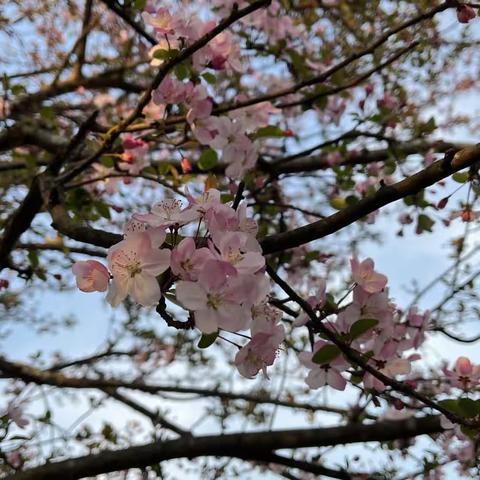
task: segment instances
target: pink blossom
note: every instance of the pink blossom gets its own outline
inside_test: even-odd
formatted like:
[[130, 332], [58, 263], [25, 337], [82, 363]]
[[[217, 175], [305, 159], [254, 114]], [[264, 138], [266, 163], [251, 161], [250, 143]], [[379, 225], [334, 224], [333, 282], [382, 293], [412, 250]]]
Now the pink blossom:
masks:
[[179, 276], [181, 279], [193, 281], [197, 280], [199, 274], [208, 260], [212, 260], [213, 256], [209, 249], [204, 247], [196, 250], [195, 242], [193, 238], [187, 237], [180, 242], [173, 250], [171, 256], [171, 267], [173, 274]]
[[473, 374], [474, 368], [469, 358], [462, 356], [457, 359], [457, 360], [455, 364], [455, 368], [454, 368], [456, 373], [461, 376], [469, 376]]
[[120, 169], [128, 172], [133, 175], [137, 175], [141, 170], [150, 164], [146, 157], [148, 146], [143, 140], [134, 138], [132, 135], [125, 135], [122, 139], [122, 145], [125, 150], [121, 157], [122, 161], [119, 164]]
[[[253, 131], [261, 127], [266, 127], [269, 123], [270, 115], [280, 113], [280, 110], [275, 107], [269, 102], [261, 102], [255, 105], [234, 110], [233, 112], [229, 113], [229, 117], [243, 126], [246, 131]], [[239, 95], [236, 99], [237, 102], [241, 102], [247, 100], [247, 97], [243, 95]]]
[[391, 94], [387, 92], [384, 93], [384, 94], [377, 102], [378, 107], [391, 110], [395, 109], [399, 106], [399, 102], [397, 98]]
[[14, 451], [12, 452], [6, 452], [5, 455], [6, 459], [11, 466], [18, 469], [23, 465], [24, 461], [19, 451]]
[[110, 275], [106, 267], [99, 262], [94, 260], [89, 260], [85, 261], [78, 261], [73, 265], [72, 270], [76, 278], [77, 287], [84, 292], [93, 292], [97, 291], [102, 292], [107, 291]]
[[210, 209], [214, 209], [221, 206], [221, 195], [219, 190], [212, 188], [210, 188], [203, 192], [200, 196], [196, 197], [190, 194], [189, 190], [185, 187], [185, 192], [189, 203], [187, 209], [191, 212], [195, 219], [202, 218]]
[[191, 124], [198, 120], [205, 119], [210, 116], [213, 107], [212, 102], [208, 97], [207, 91], [203, 85], [197, 85], [193, 90], [190, 95], [186, 100], [190, 107], [187, 113], [187, 121]]
[[270, 306], [266, 301], [252, 308], [253, 321], [251, 329], [252, 338], [237, 354], [235, 358], [235, 363], [241, 375], [250, 378], [254, 377], [261, 369], [266, 376], [266, 367], [273, 364], [279, 347], [285, 338], [285, 331], [283, 326], [277, 323], [282, 317], [281, 311]]
[[[378, 362], [380, 366], [376, 366], [377, 370], [384, 375], [390, 378], [393, 378], [398, 375], [405, 375], [411, 372], [411, 368], [410, 361], [406, 359], [397, 358], [384, 362]], [[364, 376], [363, 381], [365, 388], [374, 390], [381, 393], [385, 388], [384, 383], [379, 379], [367, 371]]]
[[408, 325], [407, 332], [412, 341], [412, 346], [417, 349], [424, 342], [425, 338], [425, 332], [428, 326], [430, 315], [429, 310], [425, 311], [423, 315], [420, 315], [416, 307], [412, 307], [409, 311], [407, 317], [407, 323]]
[[241, 203], [236, 211], [228, 205], [220, 204], [213, 206], [206, 212], [205, 219], [208, 228], [213, 238], [219, 238], [220, 234], [224, 232], [241, 232], [245, 239], [245, 248], [250, 251], [261, 252], [261, 248], [258, 242], [255, 238], [258, 230], [257, 224], [255, 220], [247, 215], [247, 207], [245, 203]]
[[241, 135], [235, 143], [229, 145], [224, 149], [222, 158], [224, 162], [228, 164], [224, 174], [233, 179], [242, 179], [247, 172], [255, 167], [258, 156], [257, 149], [254, 143], [253, 144], [247, 136]]
[[25, 416], [20, 404], [16, 404], [12, 401], [10, 401], [7, 406], [6, 414], [18, 427], [23, 429], [29, 424], [29, 420]]
[[385, 287], [387, 283], [387, 277], [374, 271], [374, 263], [372, 259], [368, 258], [360, 263], [356, 257], [353, 257], [350, 262], [351, 264], [353, 281], [359, 285], [368, 293], [376, 293], [382, 291]]
[[178, 80], [174, 77], [168, 74], [164, 79], [156, 90], [152, 94], [153, 101], [157, 104], [176, 104], [184, 102], [187, 97], [193, 90], [193, 85], [191, 82], [185, 83]]
[[[317, 292], [315, 296], [310, 296], [307, 300], [312, 309], [317, 310], [321, 310], [325, 304], [326, 300], [326, 283], [324, 279], [320, 279], [318, 282], [318, 288]], [[295, 320], [293, 323], [294, 327], [302, 326], [308, 323], [310, 317], [303, 311]]]
[[309, 387], [316, 389], [328, 385], [337, 390], [343, 391], [346, 386], [346, 381], [341, 374], [342, 369], [345, 367], [345, 362], [343, 358], [339, 357], [328, 364], [321, 365], [312, 361], [313, 356], [328, 343], [322, 340], [318, 340], [314, 345], [313, 352], [300, 352], [298, 356], [300, 363], [310, 370], [306, 378], [306, 382]]
[[214, 243], [210, 242], [210, 249], [215, 257], [219, 260], [231, 264], [239, 274], [251, 274], [255, 273], [265, 266], [265, 258], [258, 252], [247, 251], [246, 242], [246, 237], [238, 232], [226, 232], [214, 238]]
[[155, 30], [157, 34], [162, 35], [169, 34], [173, 33], [174, 29], [173, 19], [169, 11], [165, 8], [159, 8], [153, 15], [145, 11], [142, 15], [145, 23], [151, 25]]
[[215, 119], [216, 117], [211, 116], [204, 118], [198, 118], [191, 125], [192, 132], [196, 139], [203, 145], [210, 145], [217, 133]]
[[268, 333], [260, 332], [254, 335], [250, 341], [240, 349], [235, 358], [235, 364], [240, 374], [247, 378], [253, 378], [261, 370], [266, 374], [266, 368], [274, 363], [279, 345], [277, 342], [278, 338], [284, 331], [283, 326], [277, 326], [278, 332], [275, 336], [269, 335]]
[[210, 261], [205, 264], [203, 271], [199, 274], [199, 282], [183, 281], [177, 282], [176, 295], [180, 303], [185, 307], [194, 312], [196, 326], [204, 333], [213, 333], [220, 328], [229, 331], [238, 331], [247, 329], [251, 322], [251, 314], [248, 308], [240, 304], [244, 293], [237, 283], [232, 284], [225, 274], [217, 265], [216, 261]]
[[107, 297], [107, 301], [113, 306], [118, 305], [130, 293], [136, 302], [144, 306], [150, 306], [156, 304], [161, 296], [160, 288], [156, 277], [166, 270], [170, 264], [170, 252], [167, 248], [159, 250], [152, 247], [151, 236], [146, 232], [141, 232], [130, 235], [122, 241], [110, 248], [107, 256], [109, 267], [113, 277]]
[[181, 226], [189, 223], [196, 218], [195, 212], [190, 209], [182, 209], [182, 205], [181, 201], [174, 199], [167, 199], [154, 204], [149, 214], [134, 214], [135, 219], [146, 223], [154, 227]]

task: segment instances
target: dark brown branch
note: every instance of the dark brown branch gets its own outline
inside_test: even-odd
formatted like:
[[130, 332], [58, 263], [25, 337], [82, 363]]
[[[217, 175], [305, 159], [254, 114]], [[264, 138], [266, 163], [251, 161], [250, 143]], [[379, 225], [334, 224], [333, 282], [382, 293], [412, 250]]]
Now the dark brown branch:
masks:
[[136, 119], [140, 117], [144, 109], [150, 101], [154, 90], [158, 87], [171, 70], [186, 60], [237, 21], [242, 18], [270, 4], [271, 0], [256, 0], [244, 8], [239, 10], [235, 10], [226, 18], [221, 21], [207, 33], [191, 45], [183, 50], [176, 56], [162, 65], [153, 80], [148, 87], [143, 93], [136, 106], [126, 119], [108, 131], [101, 145], [94, 154], [87, 158], [62, 176], [61, 181], [65, 183], [71, 180], [92, 164], [104, 153], [109, 150], [118, 136], [130, 126]]
[[82, 254], [99, 257], [106, 257], [106, 252], [104, 251], [86, 247], [74, 247], [66, 245], [45, 244], [41, 243], [20, 243], [22, 242], [16, 244], [15, 249], [31, 250], [48, 251], [56, 251], [61, 252], [65, 254], [75, 253]]
[[152, 45], [156, 45], [158, 43], [156, 39], [149, 34], [149, 33], [145, 31], [141, 24], [137, 22], [133, 19], [123, 10], [121, 6], [117, 4], [115, 0], [101, 0], [105, 5], [117, 15], [126, 23], [130, 26], [139, 34], [145, 39]]
[[18, 378], [27, 383], [44, 384], [62, 388], [85, 389], [103, 389], [108, 388], [113, 389], [122, 388], [141, 391], [147, 393], [154, 394], [163, 392], [168, 393], [189, 394], [198, 395], [202, 397], [216, 397], [225, 400], [241, 400], [256, 403], [269, 404], [292, 408], [314, 411], [323, 411], [336, 414], [344, 415], [348, 412], [338, 408], [299, 402], [286, 401], [253, 394], [228, 392], [217, 389], [148, 384], [137, 381], [124, 381], [106, 378], [92, 378], [70, 377], [52, 369], [48, 370], [41, 370], [29, 365], [11, 362], [0, 356], [0, 370], [3, 378]]
[[325, 446], [376, 441], [383, 442], [442, 432], [439, 416], [422, 417], [398, 421], [384, 421], [369, 425], [351, 425], [339, 427], [289, 430], [202, 436], [191, 438], [187, 437], [163, 442], [158, 442], [116, 451], [107, 451], [97, 454], [48, 464], [7, 477], [7, 480], [72, 480], [104, 473], [132, 468], [141, 468], [171, 459], [182, 458], [193, 458], [207, 456], [223, 456], [254, 460], [274, 450]]
[[417, 193], [426, 188], [462, 169], [470, 166], [480, 160], [480, 146], [472, 147], [467, 147], [457, 152], [451, 162], [448, 157], [438, 161], [417, 173], [395, 184], [381, 186], [376, 193], [361, 200], [354, 205], [345, 208], [326, 218], [291, 231], [266, 237], [261, 243], [264, 254], [274, 253], [297, 247], [336, 232], [388, 204]]
[[353, 365], [361, 367], [363, 371], [367, 372], [379, 380], [385, 385], [390, 386], [393, 390], [416, 400], [444, 415], [451, 421], [460, 425], [465, 425], [478, 427], [478, 421], [472, 422], [468, 419], [462, 417], [453, 413], [403, 382], [398, 381], [385, 375], [375, 368], [363, 358], [360, 354], [345, 343], [333, 332], [322, 323], [321, 319], [316, 316], [315, 312], [308, 302], [301, 297], [267, 264], [267, 272], [274, 282], [283, 289], [286, 294], [301, 307], [310, 319], [310, 327], [314, 332], [319, 333], [339, 348], [344, 357]]
[[126, 405], [150, 419], [154, 425], [159, 425], [180, 435], [181, 436], [187, 436], [192, 435], [188, 431], [174, 424], [165, 418], [157, 412], [150, 410], [139, 403], [128, 397], [120, 393], [114, 389], [102, 389], [105, 393], [117, 401]]
[[322, 73], [307, 80], [298, 83], [288, 88], [231, 105], [216, 109], [215, 113], [223, 113], [266, 101], [270, 101], [288, 95], [293, 94], [306, 87], [322, 83], [336, 73], [357, 60], [373, 53], [379, 47], [386, 42], [393, 36], [421, 22], [432, 18], [439, 13], [451, 8], [455, 7], [457, 2], [451, 0], [447, 0], [441, 4], [427, 11], [416, 16], [396, 27], [386, 32], [366, 48], [355, 52]]
[[49, 210], [53, 221], [52, 226], [61, 233], [75, 240], [101, 247], [107, 248], [119, 242], [123, 239], [123, 235], [103, 231], [79, 224], [79, 223], [72, 220], [64, 206], [59, 203], [50, 207]]

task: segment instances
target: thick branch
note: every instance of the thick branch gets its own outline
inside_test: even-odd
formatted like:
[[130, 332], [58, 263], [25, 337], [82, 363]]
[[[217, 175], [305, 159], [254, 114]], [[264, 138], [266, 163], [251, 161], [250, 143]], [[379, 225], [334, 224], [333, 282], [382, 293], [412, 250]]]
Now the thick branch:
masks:
[[96, 454], [49, 464], [22, 472], [6, 478], [8, 480], [72, 480], [104, 473], [132, 468], [141, 468], [167, 460], [178, 458], [194, 458], [204, 456], [223, 456], [254, 460], [266, 452], [270, 452], [274, 450], [325, 446], [376, 441], [382, 442], [442, 432], [439, 416], [422, 417], [398, 421], [384, 421], [369, 425], [351, 425], [339, 427], [306, 429], [213, 435], [191, 438], [186, 437], [175, 440], [148, 444], [116, 451], [108, 451]]
[[261, 243], [263, 252], [267, 254], [275, 253], [299, 246], [324, 237], [336, 232], [388, 204], [417, 193], [426, 188], [462, 169], [470, 166], [480, 160], [480, 145], [464, 148], [456, 153], [453, 158], [447, 154], [445, 158], [434, 163], [425, 169], [401, 181], [391, 185], [384, 185], [374, 194], [361, 200], [354, 205], [345, 208], [326, 218], [291, 231], [266, 237]]
[[[87, 389], [98, 389], [102, 390], [106, 388], [113, 389], [122, 388], [140, 391], [153, 394], [162, 392], [167, 393], [189, 394], [198, 395], [202, 397], [216, 397], [225, 400], [241, 400], [256, 403], [272, 404], [289, 408], [295, 408], [313, 411], [324, 411], [341, 415], [345, 415], [345, 411], [338, 408], [299, 402], [286, 401], [248, 393], [235, 393], [216, 389], [148, 384], [138, 381], [123, 381], [115, 379], [70, 377], [58, 372], [58, 367], [48, 370], [42, 370], [28, 365], [8, 361], [4, 357], [0, 357], [0, 370], [4, 377], [15, 378], [41, 385], [49, 385], [62, 388]], [[66, 364], [61, 367], [65, 369]]]

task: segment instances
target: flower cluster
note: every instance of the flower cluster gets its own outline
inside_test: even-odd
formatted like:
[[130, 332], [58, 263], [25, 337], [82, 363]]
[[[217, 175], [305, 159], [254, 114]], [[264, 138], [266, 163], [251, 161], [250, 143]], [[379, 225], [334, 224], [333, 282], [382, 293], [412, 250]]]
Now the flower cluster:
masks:
[[[420, 315], [414, 307], [403, 316], [390, 301], [386, 287], [387, 278], [374, 270], [374, 262], [369, 258], [360, 263], [355, 257], [351, 261], [352, 277], [354, 282], [352, 300], [350, 304], [344, 308], [340, 308], [334, 319], [325, 312], [326, 295], [324, 283], [321, 287], [318, 295], [307, 300], [311, 306], [325, 321], [325, 325], [338, 339], [363, 356], [374, 369], [388, 377], [409, 374], [412, 362], [420, 357], [416, 355], [404, 356], [405, 352], [421, 345], [425, 338], [425, 331], [428, 324], [429, 312]], [[313, 388], [329, 385], [339, 390], [344, 390], [346, 383], [344, 376], [351, 364], [345, 360], [337, 346], [324, 340], [319, 340], [314, 345], [312, 353], [304, 352], [299, 354], [299, 361], [311, 370], [306, 379], [308, 385]], [[365, 388], [381, 392], [385, 387], [382, 381], [367, 371], [362, 377]], [[295, 322], [296, 326], [309, 324], [310, 318], [302, 314]]]
[[[221, 153], [222, 161], [227, 165], [226, 175], [234, 179], [242, 178], [246, 172], [255, 166], [258, 155], [258, 144], [252, 137], [257, 129], [268, 125], [269, 114], [279, 112], [268, 102], [263, 102], [250, 107], [235, 110], [224, 116], [212, 116], [213, 101], [208, 94], [206, 86], [183, 78], [179, 79], [172, 75], [168, 75], [153, 93], [153, 102], [160, 107], [175, 106], [186, 111], [186, 118], [193, 134], [200, 144], [207, 146]], [[216, 26], [215, 21], [205, 21], [187, 16], [181, 11], [173, 13], [162, 7], [158, 9], [144, 12], [144, 19], [154, 30], [159, 41], [150, 51], [152, 66], [158, 67], [179, 50], [191, 44], [206, 34]], [[198, 74], [207, 68], [215, 71], [224, 70], [241, 70], [238, 44], [232, 40], [232, 34], [225, 31], [214, 37], [206, 46], [193, 53], [191, 68]], [[239, 101], [246, 100], [240, 96], [235, 100]]]
[[480, 386], [480, 365], [475, 365], [466, 357], [462, 356], [457, 359], [453, 371], [446, 368], [443, 371], [447, 380], [452, 387], [459, 388], [468, 392]]
[[[256, 222], [247, 216], [246, 205], [241, 203], [236, 210], [229, 205], [221, 202], [220, 192], [212, 188], [197, 198], [187, 193], [189, 204], [185, 207], [176, 199], [164, 200], [154, 205], [149, 213], [135, 213], [125, 226], [123, 240], [110, 248], [107, 256], [108, 268], [96, 261], [91, 260], [76, 262], [73, 267], [79, 289], [88, 292], [108, 290], [107, 299], [112, 306], [118, 305], [129, 295], [136, 302], [144, 306], [157, 305], [163, 295], [188, 310], [193, 317], [196, 326], [203, 334], [212, 334], [222, 330], [233, 332], [245, 331], [251, 328], [251, 341], [238, 352], [236, 363], [241, 373], [249, 378], [273, 363], [280, 344], [284, 338], [284, 329], [278, 323], [282, 313], [265, 303], [271, 286], [265, 274], [265, 261], [256, 237], [257, 229]], [[180, 230], [193, 222], [196, 226], [196, 235], [180, 237]], [[167, 240], [167, 230], [170, 234]]]
[[270, 102], [262, 102], [253, 106], [237, 109], [224, 116], [212, 116], [213, 103], [204, 85], [200, 84], [195, 85], [192, 81], [181, 81], [170, 75], [165, 78], [153, 94], [153, 101], [158, 105], [183, 105], [186, 111], [186, 118], [193, 134], [200, 144], [207, 146], [221, 153], [222, 161], [227, 165], [226, 175], [235, 179], [242, 178], [246, 172], [254, 167], [258, 156], [257, 152], [258, 148], [257, 142], [250, 137], [257, 129], [268, 125], [269, 115], [279, 112]]

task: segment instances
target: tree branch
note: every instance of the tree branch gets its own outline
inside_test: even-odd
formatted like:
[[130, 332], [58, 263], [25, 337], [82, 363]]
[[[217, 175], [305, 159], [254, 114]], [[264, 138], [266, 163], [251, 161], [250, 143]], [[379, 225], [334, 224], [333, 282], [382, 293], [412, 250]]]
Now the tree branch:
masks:
[[383, 421], [370, 425], [351, 425], [339, 427], [254, 432], [250, 433], [237, 433], [221, 435], [212, 435], [190, 438], [186, 437], [174, 440], [148, 444], [115, 451], [106, 451], [101, 453], [48, 464], [9, 476], [6, 480], [72, 480], [104, 473], [132, 468], [141, 468], [167, 460], [179, 458], [194, 458], [202, 456], [224, 456], [255, 460], [265, 452], [281, 449], [303, 448], [376, 441], [383, 442], [442, 432], [439, 415], [421, 418], [414, 418], [398, 421]]
[[417, 173], [395, 184], [382, 186], [376, 193], [365, 198], [353, 205], [345, 208], [326, 218], [299, 228], [286, 232], [266, 237], [261, 243], [264, 254], [274, 253], [297, 247], [332, 234], [388, 204], [417, 193], [426, 188], [462, 169], [470, 166], [480, 160], [480, 144], [473, 147], [466, 147], [456, 153], [453, 158], [449, 155]]

